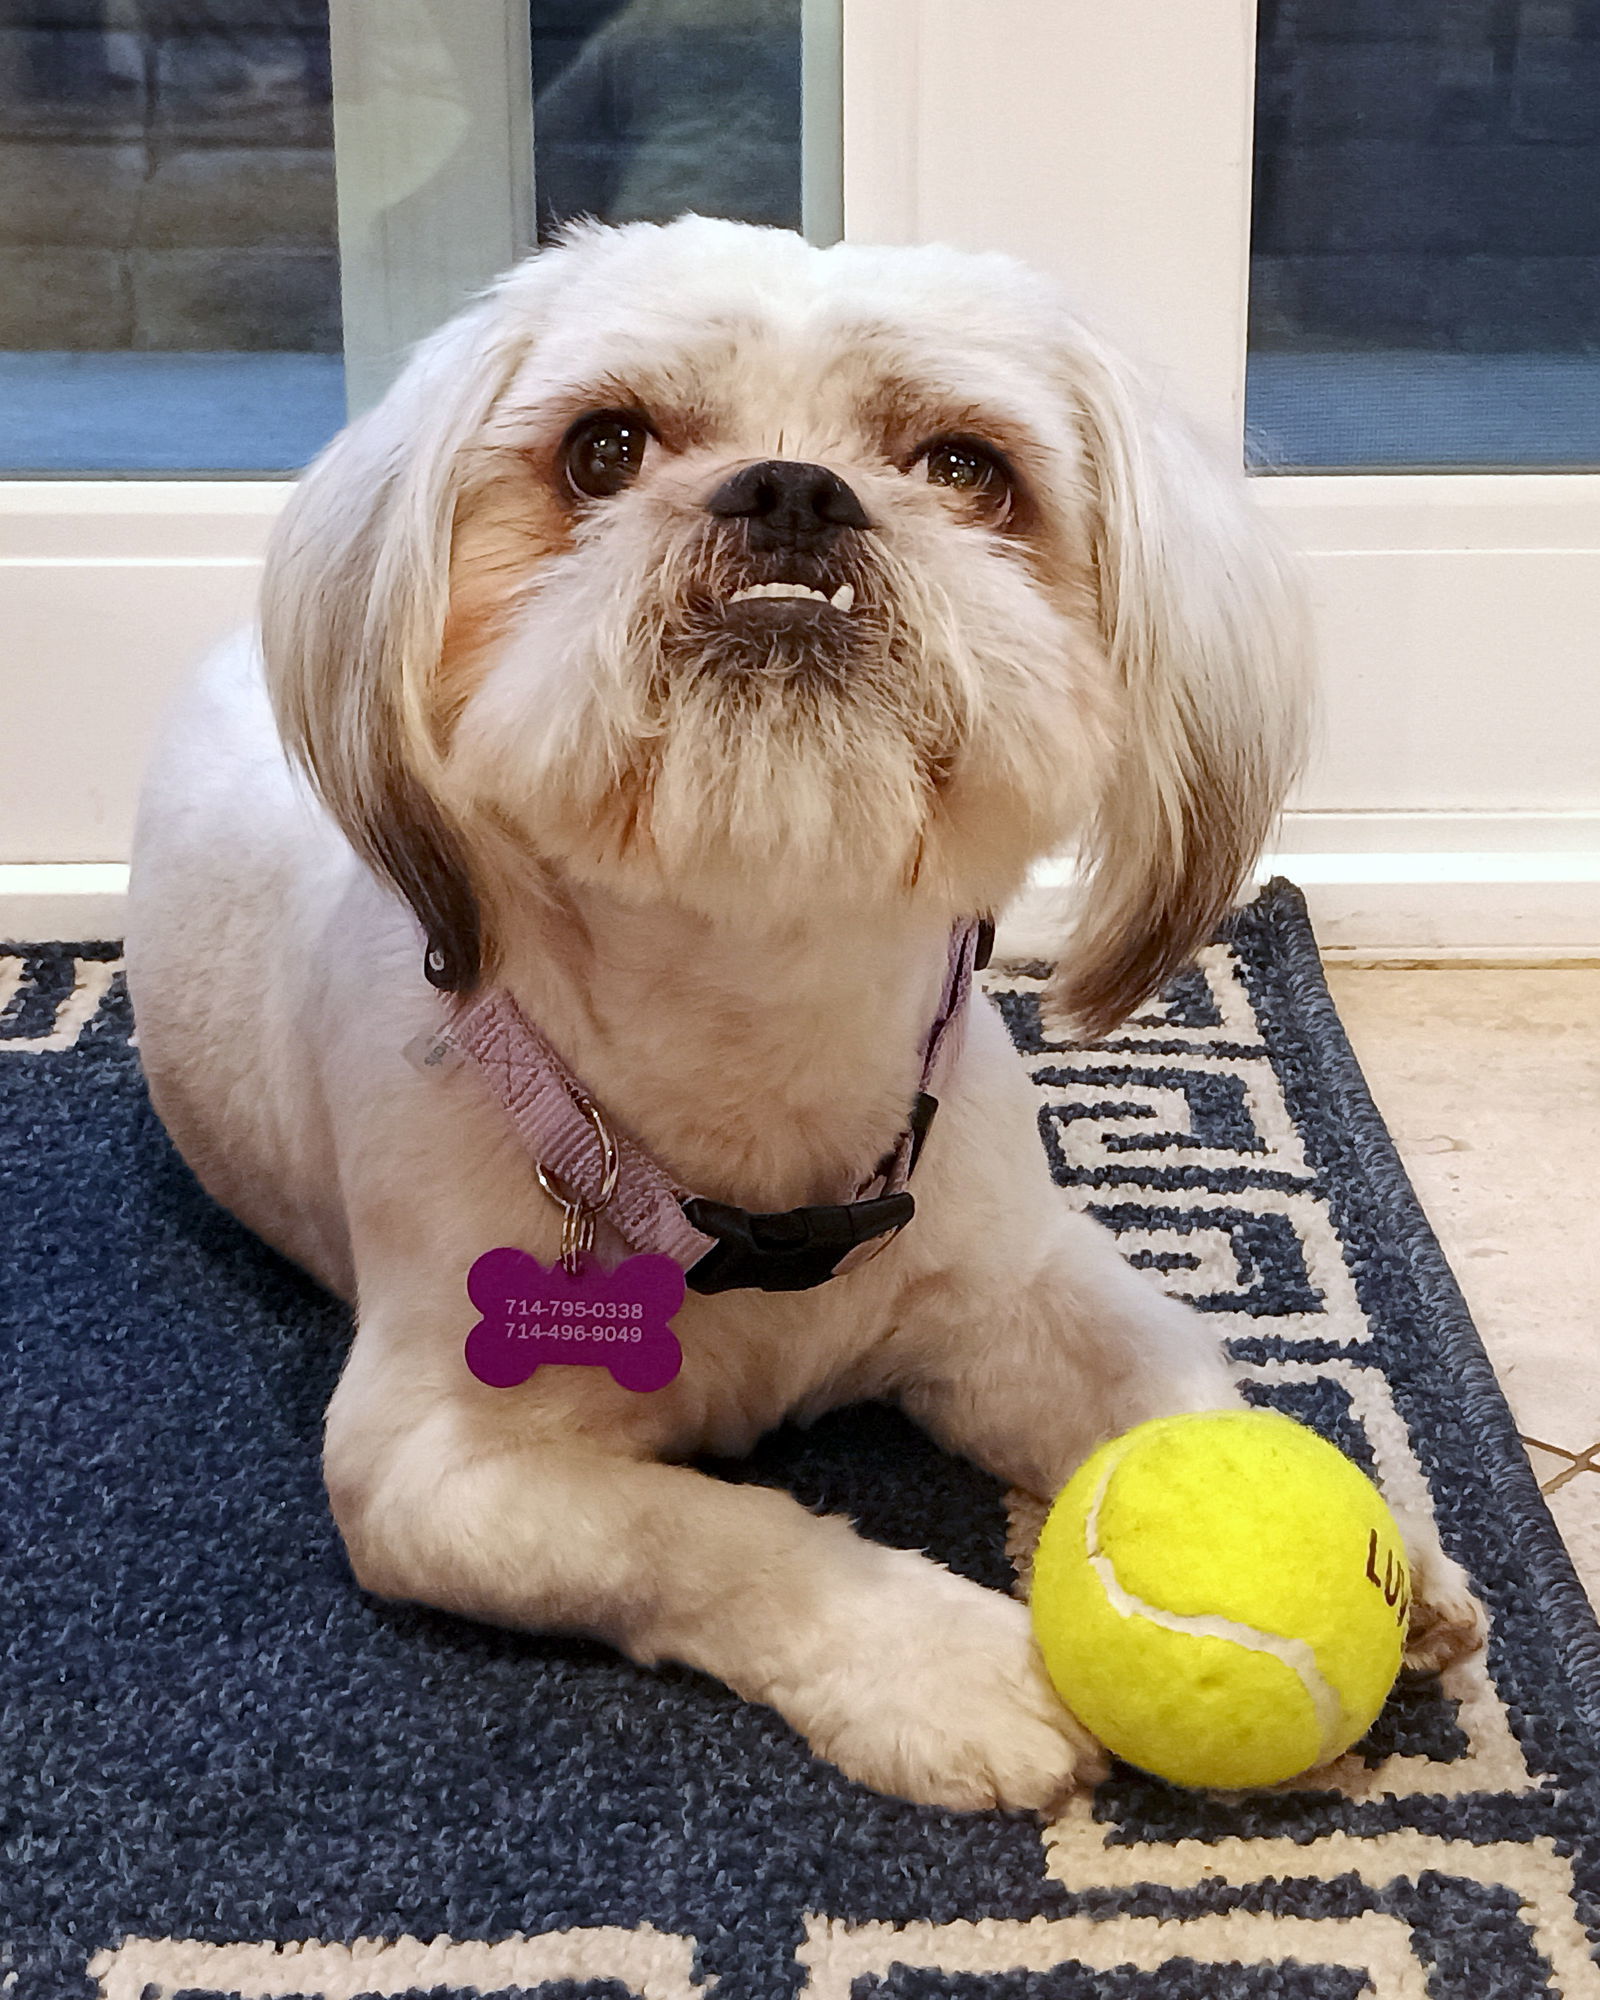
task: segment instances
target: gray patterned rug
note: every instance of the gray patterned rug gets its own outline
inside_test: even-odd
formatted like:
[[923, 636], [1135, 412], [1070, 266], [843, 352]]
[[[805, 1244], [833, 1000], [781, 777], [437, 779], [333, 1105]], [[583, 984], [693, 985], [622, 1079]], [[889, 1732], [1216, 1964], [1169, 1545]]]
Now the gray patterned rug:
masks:
[[[1542, 1504], [1493, 1377], [1334, 1017], [1298, 893], [1275, 884], [1147, 1015], [1093, 1048], [1063, 1041], [1041, 1007], [1041, 967], [998, 967], [988, 979], [1039, 1092], [1040, 1132], [1065, 1200], [1095, 1210], [1138, 1266], [1221, 1319], [1255, 1398], [1317, 1425], [1394, 1489], [1431, 1498], [1446, 1545], [1470, 1567], [1493, 1618], [1488, 1665], [1403, 1683], [1366, 1742], [1311, 1782], [1242, 1796], [1182, 1792], [1123, 1768], [1051, 1827], [1022, 1814], [947, 1815], [875, 1797], [814, 1762], [780, 1721], [688, 1671], [644, 1672], [589, 1644], [532, 1639], [364, 1598], [350, 1579], [319, 1486], [317, 1429], [346, 1338], [343, 1312], [211, 1206], [172, 1155], [143, 1098], [114, 945], [15, 947], [0, 957], [0, 1604], [0, 1992], [9, 2000], [395, 2000], [1301, 2000], [1600, 2000], [1600, 1635]], [[943, 1456], [893, 1411], [870, 1407], [776, 1436], [726, 1477], [773, 1482], [1004, 1589], [1033, 1526], [985, 1477]]]

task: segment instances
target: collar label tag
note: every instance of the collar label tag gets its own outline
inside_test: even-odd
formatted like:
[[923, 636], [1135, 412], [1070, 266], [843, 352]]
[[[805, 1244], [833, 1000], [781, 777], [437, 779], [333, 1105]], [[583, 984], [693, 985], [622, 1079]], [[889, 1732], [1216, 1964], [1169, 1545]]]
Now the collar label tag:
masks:
[[608, 1271], [591, 1255], [582, 1256], [574, 1273], [559, 1262], [551, 1269], [521, 1250], [501, 1246], [478, 1257], [467, 1276], [467, 1294], [482, 1316], [466, 1338], [465, 1359], [474, 1377], [492, 1387], [517, 1387], [544, 1364], [606, 1367], [620, 1387], [643, 1393], [666, 1387], [680, 1372], [683, 1352], [670, 1324], [686, 1292], [684, 1273], [677, 1261], [660, 1253], [630, 1256]]
[[405, 1044], [402, 1053], [406, 1060], [422, 1074], [449, 1073], [463, 1066], [469, 1058], [456, 1044], [447, 1031], [433, 1030], [418, 1034]]

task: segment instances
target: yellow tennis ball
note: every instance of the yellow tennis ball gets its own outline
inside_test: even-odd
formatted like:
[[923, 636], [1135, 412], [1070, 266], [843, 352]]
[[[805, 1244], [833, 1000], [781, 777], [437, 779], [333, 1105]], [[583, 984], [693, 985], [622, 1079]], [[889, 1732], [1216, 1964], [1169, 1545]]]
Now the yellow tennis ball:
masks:
[[1148, 1421], [1096, 1450], [1061, 1492], [1044, 1526], [1033, 1565], [1033, 1623], [1048, 1671], [1064, 1702], [1109, 1749], [1131, 1764], [1179, 1784], [1231, 1788], [1275, 1784], [1331, 1760], [1358, 1739], [1376, 1718], [1400, 1667], [1410, 1599], [1409, 1571], [1401, 1534], [1375, 1485], [1335, 1447], [1288, 1417], [1262, 1410], [1237, 1410]]

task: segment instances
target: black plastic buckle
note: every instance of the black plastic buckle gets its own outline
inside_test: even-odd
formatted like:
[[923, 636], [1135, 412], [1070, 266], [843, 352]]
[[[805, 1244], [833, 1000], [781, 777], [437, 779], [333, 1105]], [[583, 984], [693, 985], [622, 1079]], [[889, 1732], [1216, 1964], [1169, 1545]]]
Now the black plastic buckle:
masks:
[[741, 1288], [778, 1292], [810, 1289], [832, 1278], [844, 1257], [858, 1246], [897, 1231], [913, 1218], [916, 1203], [908, 1192], [843, 1205], [803, 1207], [779, 1212], [755, 1213], [695, 1196], [682, 1202], [684, 1213], [694, 1227], [718, 1240], [687, 1273], [687, 1286], [703, 1295]]
[[[910, 1137], [910, 1148], [906, 1168], [907, 1179], [914, 1172], [939, 1108], [939, 1100], [927, 1092], [920, 1092], [909, 1117], [907, 1127]], [[894, 1158], [894, 1150], [879, 1165], [878, 1173], [887, 1176]]]

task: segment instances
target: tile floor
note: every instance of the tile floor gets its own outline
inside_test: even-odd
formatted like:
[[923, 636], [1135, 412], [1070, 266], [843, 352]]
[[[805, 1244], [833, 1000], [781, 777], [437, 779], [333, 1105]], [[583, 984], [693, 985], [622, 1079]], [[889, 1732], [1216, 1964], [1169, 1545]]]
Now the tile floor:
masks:
[[1592, 1600], [1600, 1609], [1600, 969], [1329, 968], [1329, 983], [1360, 1063], [1462, 1288], [1528, 1445], [1529, 1455]]

